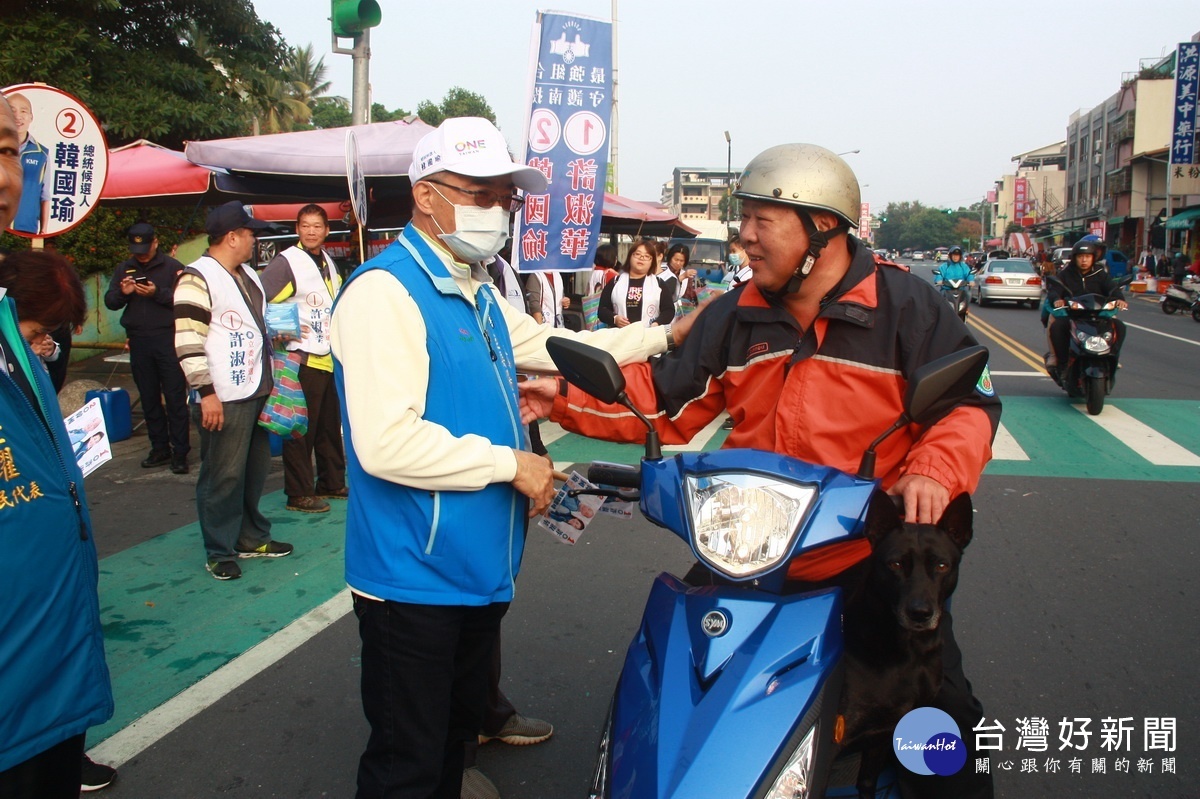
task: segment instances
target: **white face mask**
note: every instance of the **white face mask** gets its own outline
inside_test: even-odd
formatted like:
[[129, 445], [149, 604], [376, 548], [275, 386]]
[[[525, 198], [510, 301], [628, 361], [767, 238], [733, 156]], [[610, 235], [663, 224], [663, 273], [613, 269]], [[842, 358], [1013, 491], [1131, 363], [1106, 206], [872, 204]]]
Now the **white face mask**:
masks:
[[[455, 231], [451, 233], [443, 232], [438, 236], [454, 254], [467, 263], [476, 263], [495, 256], [503, 247], [509, 236], [510, 213], [499, 205], [487, 208], [454, 205], [455, 215]], [[435, 219], [434, 224], [441, 230]], [[438, 191], [439, 196], [446, 197]]]

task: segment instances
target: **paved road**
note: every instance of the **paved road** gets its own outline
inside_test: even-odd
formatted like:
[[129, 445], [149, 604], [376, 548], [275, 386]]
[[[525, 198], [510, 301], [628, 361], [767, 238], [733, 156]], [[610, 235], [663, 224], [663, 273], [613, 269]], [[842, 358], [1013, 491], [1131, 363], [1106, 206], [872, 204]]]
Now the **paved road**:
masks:
[[[1004, 431], [976, 498], [977, 537], [968, 553], [955, 613], [969, 673], [990, 714], [1006, 727], [1005, 753], [1014, 770], [997, 775], [1001, 797], [1193, 796], [1200, 701], [1192, 684], [1200, 639], [1186, 612], [1197, 604], [1195, 483], [1200, 477], [1200, 438], [1195, 423], [1200, 391], [1193, 365], [1200, 327], [1188, 318], [1166, 317], [1142, 299], [1126, 321], [1180, 338], [1131, 333], [1118, 389], [1100, 417], [1087, 417], [1038, 371], [1041, 329], [1034, 311], [1003, 307], [972, 309], [975, 329], [992, 348], [995, 382], [1005, 400]], [[353, 773], [367, 731], [358, 702], [357, 634], [344, 592], [340, 559], [342, 508], [319, 517], [284, 512], [278, 462], [264, 503], [279, 538], [297, 544], [296, 556], [272, 562], [248, 561], [244, 579], [222, 584], [205, 575], [192, 498], [195, 477], [138, 469], [146, 439], [118, 443], [118, 459], [87, 479], [101, 553], [101, 601], [119, 716], [89, 737], [98, 758], [121, 763], [121, 778], [107, 793], [114, 797], [344, 797], [353, 795]], [[480, 763], [509, 799], [582, 796], [608, 697], [651, 579], [659, 570], [682, 571], [692, 560], [682, 542], [642, 521], [601, 521], [573, 548], [534, 528], [516, 600], [505, 624], [505, 688], [521, 708], [557, 724], [552, 741], [522, 750], [492, 743], [481, 750]], [[1063, 753], [1060, 774], [1022, 773], [1014, 732], [1017, 718], [1045, 717], [1050, 725], [1050, 753], [1035, 756], [1040, 772], [1056, 749], [1059, 718], [1125, 718], [1136, 719], [1130, 774], [1114, 773], [1115, 759], [1094, 736], [1075, 775]], [[1146, 718], [1178, 718], [1177, 777], [1161, 774], [1161, 751], [1150, 774], [1136, 772]], [[638, 450], [582, 440], [546, 427], [556, 461], [634, 460]], [[699, 446], [718, 447], [724, 436], [715, 428]], [[1092, 774], [1092, 758], [1105, 757], [1107, 773]]]

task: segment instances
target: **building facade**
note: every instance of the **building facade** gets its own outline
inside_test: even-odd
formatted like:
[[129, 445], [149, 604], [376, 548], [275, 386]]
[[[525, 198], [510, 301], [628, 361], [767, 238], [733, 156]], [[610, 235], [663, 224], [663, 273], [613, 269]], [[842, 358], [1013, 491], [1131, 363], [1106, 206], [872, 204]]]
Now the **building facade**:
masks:
[[692, 220], [723, 220], [722, 210], [730, 185], [730, 180], [741, 174], [742, 168], [729, 170], [723, 168], [677, 167], [673, 171], [672, 180], [663, 186], [663, 205], [685, 222]]

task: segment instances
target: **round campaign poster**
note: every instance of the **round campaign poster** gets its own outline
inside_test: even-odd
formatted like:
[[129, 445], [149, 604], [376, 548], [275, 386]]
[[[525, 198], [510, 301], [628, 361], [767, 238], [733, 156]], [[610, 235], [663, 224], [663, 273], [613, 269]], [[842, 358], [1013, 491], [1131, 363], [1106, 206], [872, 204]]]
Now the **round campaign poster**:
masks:
[[95, 116], [80, 100], [62, 90], [43, 84], [18, 84], [3, 89], [16, 121], [19, 156], [23, 174], [23, 184], [21, 200], [9, 232], [29, 238], [55, 236], [70, 230], [86, 218], [97, 204], [107, 176], [108, 151], [103, 131]]

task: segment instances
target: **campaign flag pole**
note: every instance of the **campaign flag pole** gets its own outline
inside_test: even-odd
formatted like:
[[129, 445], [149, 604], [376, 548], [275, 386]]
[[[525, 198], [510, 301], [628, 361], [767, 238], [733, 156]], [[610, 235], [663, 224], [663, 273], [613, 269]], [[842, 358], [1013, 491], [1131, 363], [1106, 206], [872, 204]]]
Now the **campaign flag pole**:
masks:
[[534, 31], [529, 112], [523, 159], [526, 164], [542, 171], [550, 184], [544, 194], [526, 195], [524, 208], [516, 221], [512, 261], [520, 271], [572, 271], [590, 268], [599, 235], [608, 165], [609, 130], [612, 108], [612, 23], [604, 20], [539, 11]]

